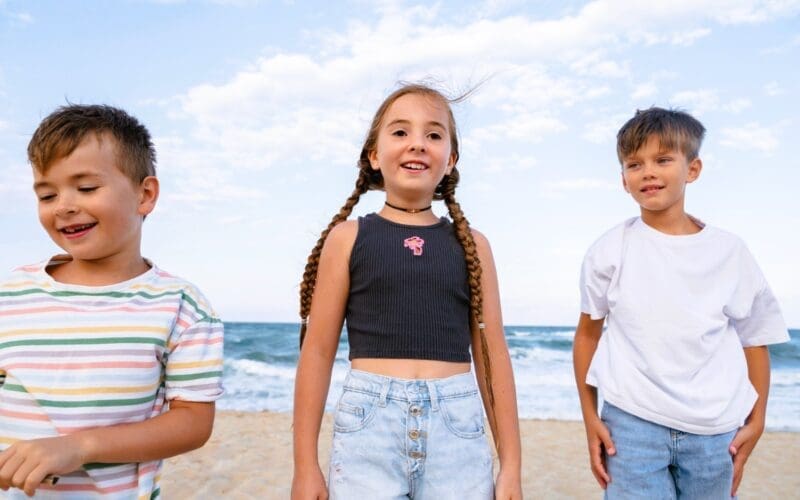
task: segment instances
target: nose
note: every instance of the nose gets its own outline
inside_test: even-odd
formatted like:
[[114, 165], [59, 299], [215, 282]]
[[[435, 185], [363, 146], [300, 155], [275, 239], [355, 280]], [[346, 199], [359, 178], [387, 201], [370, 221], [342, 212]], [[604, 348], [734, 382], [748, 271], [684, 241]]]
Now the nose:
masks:
[[409, 150], [413, 152], [425, 152], [426, 148], [424, 138], [413, 136], [409, 146]]
[[72, 215], [78, 212], [78, 208], [69, 196], [60, 196], [58, 200], [57, 205], [55, 210], [55, 214], [60, 217]]

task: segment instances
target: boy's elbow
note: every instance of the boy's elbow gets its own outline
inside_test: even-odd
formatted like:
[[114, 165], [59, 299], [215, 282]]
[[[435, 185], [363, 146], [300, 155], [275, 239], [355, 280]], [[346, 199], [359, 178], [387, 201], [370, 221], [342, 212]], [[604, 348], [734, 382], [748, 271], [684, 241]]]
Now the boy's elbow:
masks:
[[210, 438], [212, 434], [215, 415], [215, 405], [213, 402], [209, 403], [187, 402], [177, 402], [173, 401], [170, 411], [178, 411], [183, 413], [185, 419], [186, 440], [184, 445], [187, 451], [193, 450], [204, 446]]

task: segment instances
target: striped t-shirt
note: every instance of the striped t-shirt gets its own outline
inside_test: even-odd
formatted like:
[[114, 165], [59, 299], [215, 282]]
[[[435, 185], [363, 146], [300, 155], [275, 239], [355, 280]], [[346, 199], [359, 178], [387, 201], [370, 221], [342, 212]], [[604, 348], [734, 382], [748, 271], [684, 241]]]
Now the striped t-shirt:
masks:
[[[89, 428], [144, 421], [167, 411], [170, 399], [210, 403], [221, 396], [223, 325], [203, 295], [191, 284], [154, 267], [134, 279], [108, 286], [84, 286], [58, 283], [44, 269], [68, 260], [69, 256], [57, 256], [50, 261], [16, 269], [7, 280], [0, 282], [0, 451], [20, 440], [58, 436]], [[42, 485], [37, 491], [37, 498], [81, 499], [94, 498], [150, 499], [159, 497], [159, 479], [162, 461], [125, 464], [87, 464], [79, 470], [61, 477], [55, 486]], [[12, 489], [4, 494], [26, 498], [21, 490]]]

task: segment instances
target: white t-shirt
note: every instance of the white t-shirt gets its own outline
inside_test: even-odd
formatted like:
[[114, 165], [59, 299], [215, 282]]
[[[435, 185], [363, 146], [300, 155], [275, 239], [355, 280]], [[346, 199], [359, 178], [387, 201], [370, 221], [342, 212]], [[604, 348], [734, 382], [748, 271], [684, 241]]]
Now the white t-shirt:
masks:
[[581, 272], [581, 310], [595, 319], [606, 318], [607, 327], [600, 340], [585, 382], [600, 389], [604, 400], [640, 418], [672, 428], [697, 434], [717, 434], [734, 430], [743, 424], [758, 396], [749, 380], [743, 347], [758, 346], [789, 341], [788, 331], [775, 298], [750, 252], [738, 237], [714, 227], [705, 226], [700, 232], [690, 235], [668, 235], [651, 228], [636, 216], [608, 231], [587, 252]]

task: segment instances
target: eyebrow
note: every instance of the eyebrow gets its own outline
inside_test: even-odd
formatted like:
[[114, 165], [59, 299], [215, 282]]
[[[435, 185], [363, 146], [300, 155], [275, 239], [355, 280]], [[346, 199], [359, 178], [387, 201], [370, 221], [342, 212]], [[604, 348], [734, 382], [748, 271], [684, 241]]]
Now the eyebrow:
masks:
[[[80, 181], [87, 178], [101, 178], [100, 174], [85, 172], [79, 172], [69, 177], [69, 181], [73, 182]], [[33, 189], [35, 190], [39, 188], [48, 187], [52, 184], [46, 181], [40, 181], [33, 184]]]
[[[386, 127], [388, 127], [399, 124], [404, 124], [402, 125], [410, 124], [410, 121], [405, 119], [396, 119], [386, 124]], [[437, 121], [430, 121], [425, 124], [429, 126], [435, 126], [447, 130], [447, 128], [441, 123]]]

